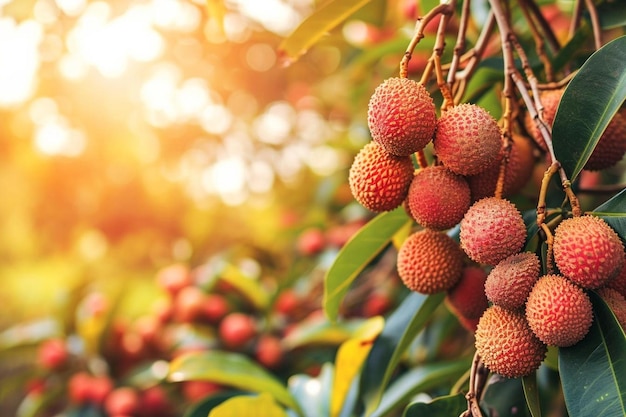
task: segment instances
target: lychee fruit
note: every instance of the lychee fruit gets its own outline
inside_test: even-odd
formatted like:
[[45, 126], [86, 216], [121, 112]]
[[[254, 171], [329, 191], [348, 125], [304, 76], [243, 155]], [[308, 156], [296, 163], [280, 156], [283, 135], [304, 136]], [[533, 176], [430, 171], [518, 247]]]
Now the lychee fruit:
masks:
[[624, 264], [617, 276], [610, 280], [606, 285], [606, 287], [611, 288], [619, 292], [622, 296], [626, 297], [626, 260]]
[[[513, 134], [511, 148], [503, 182], [503, 197], [514, 195], [519, 192], [529, 181], [532, 176], [534, 165], [534, 160], [533, 149], [530, 141], [521, 135]], [[494, 196], [500, 171], [502, 157], [497, 163], [487, 169], [479, 174], [467, 177], [470, 188], [473, 202], [482, 198]]]
[[104, 408], [109, 415], [132, 415], [138, 411], [140, 403], [140, 398], [138, 392], [134, 389], [130, 387], [121, 387], [115, 389], [109, 393], [104, 403]]
[[55, 338], [44, 341], [39, 347], [37, 357], [37, 362], [44, 368], [50, 370], [57, 370], [63, 368], [67, 363], [70, 356], [65, 340], [58, 338]]
[[487, 274], [483, 268], [471, 265], [464, 268], [459, 282], [447, 291], [445, 301], [450, 310], [458, 317], [464, 317], [468, 319], [477, 319], [481, 317], [484, 312], [488, 307], [488, 301], [484, 289]]
[[219, 336], [226, 347], [236, 349], [244, 347], [247, 343], [253, 339], [257, 332], [255, 320], [250, 316], [243, 313], [233, 312], [224, 317], [220, 323], [219, 328]]
[[478, 354], [489, 370], [508, 378], [514, 378], [526, 376], [538, 369], [547, 351], [547, 346], [534, 335], [521, 311], [511, 311], [495, 305], [488, 308], [480, 319], [475, 334], [475, 346]]
[[[547, 126], [551, 128], [553, 123], [560, 100], [563, 94], [563, 89], [557, 89], [553, 90], [544, 90], [540, 92], [539, 98], [543, 106], [542, 117]], [[529, 135], [534, 139], [536, 143], [542, 150], [547, 151], [547, 147], [544, 139], [534, 120], [530, 117], [530, 113], [525, 113], [524, 125]]]
[[475, 202], [466, 213], [460, 224], [460, 237], [461, 247], [470, 258], [476, 262], [493, 266], [512, 254], [518, 253], [523, 247], [526, 237], [526, 228], [521, 214], [513, 203], [506, 200], [493, 197], [488, 197]]
[[500, 262], [492, 269], [487, 277], [484, 289], [487, 297], [492, 303], [511, 310], [520, 309], [524, 307], [529, 294], [540, 275], [541, 269], [539, 258], [534, 253], [528, 252], [521, 252], [523, 253], [514, 254], [506, 258]]
[[435, 105], [429, 93], [423, 85], [411, 79], [394, 77], [386, 80], [376, 88], [369, 101], [368, 114], [368, 125], [371, 133], [372, 139], [381, 145], [389, 153], [400, 156], [407, 156], [423, 149], [431, 140], [435, 131], [436, 121]]
[[613, 166], [621, 160], [626, 152], [626, 120], [618, 112], [609, 123], [584, 167], [587, 170], [602, 170]]
[[624, 263], [624, 248], [619, 236], [603, 219], [590, 215], [565, 219], [555, 228], [553, 249], [554, 259], [559, 270], [562, 274], [584, 288], [590, 289], [599, 288], [608, 282], [619, 273]]
[[574, 345], [584, 338], [588, 332], [593, 320], [592, 306], [588, 296], [582, 289], [563, 276], [557, 275], [544, 275], [536, 282], [528, 297], [526, 304], [526, 317], [531, 328], [537, 337], [546, 344], [559, 347], [566, 347]]
[[463, 265], [463, 254], [456, 242], [445, 233], [428, 229], [424, 229], [409, 236], [403, 243], [398, 253], [397, 260], [398, 273], [405, 285], [411, 290], [426, 294], [432, 294], [447, 290], [456, 284], [461, 276]]
[[165, 267], [158, 271], [156, 276], [156, 280], [159, 286], [174, 296], [181, 290], [186, 287], [192, 285], [193, 281], [191, 273], [187, 265], [179, 263], [177, 263]]
[[349, 171], [349, 184], [353, 195], [358, 202], [368, 209], [375, 212], [382, 212], [392, 210], [401, 205], [407, 196], [409, 187], [413, 178], [414, 168], [410, 156], [395, 156], [388, 153], [377, 142], [368, 142], [356, 156]]
[[438, 120], [435, 136], [433, 141], [435, 153], [441, 162], [453, 172], [465, 176], [478, 174], [495, 164], [501, 156], [502, 146], [501, 132], [497, 122], [484, 108], [474, 104], [460, 104], [445, 111]]
[[600, 288], [597, 292], [614, 314], [620, 324], [625, 331], [626, 329], [626, 298], [616, 290], [609, 288]]
[[470, 189], [465, 178], [452, 172], [442, 165], [437, 166], [430, 166], [420, 170], [416, 173], [410, 185], [407, 200], [409, 211], [413, 218], [423, 227], [438, 230], [448, 229], [459, 223], [463, 216], [470, 206]]

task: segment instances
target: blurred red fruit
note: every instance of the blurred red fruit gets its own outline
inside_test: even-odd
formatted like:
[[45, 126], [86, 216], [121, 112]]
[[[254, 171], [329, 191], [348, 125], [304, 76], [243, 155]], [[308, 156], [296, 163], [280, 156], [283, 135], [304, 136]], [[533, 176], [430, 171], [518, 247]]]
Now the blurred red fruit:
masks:
[[114, 387], [113, 383], [111, 379], [105, 376], [101, 376], [99, 377], [92, 377], [89, 383], [89, 400], [94, 403], [99, 405], [103, 404], [107, 396], [110, 394]]
[[205, 296], [203, 307], [202, 310], [203, 316], [211, 322], [216, 323], [220, 321], [224, 316], [230, 312], [230, 306], [227, 300], [223, 296], [216, 294], [209, 294]]
[[255, 355], [258, 362], [264, 366], [270, 369], [276, 368], [281, 362], [283, 355], [282, 347], [280, 341], [276, 336], [265, 335], [260, 337], [256, 346]]
[[70, 401], [76, 404], [83, 404], [90, 400], [90, 386], [92, 379], [90, 375], [85, 372], [79, 372], [71, 376], [68, 382], [68, 394]]
[[187, 401], [192, 402], [196, 402], [208, 396], [216, 393], [221, 390], [221, 386], [217, 384], [207, 381], [187, 381], [182, 383], [182, 389], [183, 395]]
[[307, 256], [311, 256], [316, 254], [322, 251], [326, 244], [325, 238], [324, 234], [322, 230], [318, 228], [310, 228], [304, 230], [299, 236], [297, 240], [297, 249], [300, 254]]
[[143, 391], [140, 396], [140, 416], [150, 417], [171, 416], [173, 413], [173, 405], [165, 389], [160, 386], [153, 386]]
[[46, 369], [55, 370], [62, 368], [67, 363], [69, 356], [69, 354], [64, 340], [60, 339], [49, 339], [42, 343], [39, 348], [37, 358], [39, 365]]
[[256, 333], [256, 325], [254, 319], [246, 314], [235, 312], [228, 315], [221, 321], [219, 328], [219, 334], [222, 341], [227, 347], [234, 348], [238, 348], [242, 347], [254, 337]]
[[192, 285], [192, 276], [188, 266], [181, 264], [173, 264], [162, 269], [158, 272], [156, 278], [158, 285], [172, 295], [174, 295], [184, 288]]
[[140, 398], [135, 389], [128, 387], [122, 387], [114, 390], [108, 395], [104, 403], [104, 410], [110, 415], [133, 415], [139, 410]]
[[384, 314], [390, 309], [392, 305], [392, 301], [390, 297], [386, 294], [381, 292], [374, 292], [367, 298], [363, 307], [363, 315], [366, 317], [371, 317]]
[[287, 316], [293, 313], [297, 309], [300, 302], [300, 298], [293, 289], [288, 288], [284, 290], [280, 293], [276, 299], [274, 306], [275, 311], [283, 315]]
[[206, 295], [200, 288], [193, 286], [187, 286], [179, 291], [175, 297], [174, 304], [174, 316], [177, 321], [182, 322], [191, 322], [201, 317], [202, 316], [205, 303]]

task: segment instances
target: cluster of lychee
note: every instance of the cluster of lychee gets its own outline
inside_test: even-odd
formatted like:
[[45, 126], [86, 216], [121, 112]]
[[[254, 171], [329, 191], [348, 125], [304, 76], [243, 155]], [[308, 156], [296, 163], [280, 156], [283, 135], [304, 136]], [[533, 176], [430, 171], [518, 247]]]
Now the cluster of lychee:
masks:
[[[355, 199], [368, 209], [379, 212], [395, 209], [403, 204], [407, 212], [422, 227], [403, 242], [397, 256], [398, 275], [409, 289], [426, 294], [447, 291], [447, 303], [465, 327], [475, 331], [477, 352], [490, 370], [507, 377], [521, 377], [537, 369], [545, 357], [548, 345], [562, 347], [571, 346], [582, 340], [589, 330], [593, 319], [592, 307], [587, 291], [597, 290], [613, 310], [622, 326], [626, 326], [626, 302], [624, 296], [624, 248], [619, 237], [608, 224], [598, 217], [584, 216], [563, 220], [554, 232], [554, 257], [558, 273], [543, 273], [538, 255], [523, 250], [527, 240], [527, 229], [521, 213], [511, 201], [494, 196], [504, 154], [501, 128], [487, 111], [476, 105], [462, 104], [446, 109], [437, 117], [433, 100], [422, 84], [406, 78], [390, 78], [377, 87], [369, 102], [368, 121], [372, 139], [356, 156], [349, 174], [349, 183]], [[504, 196], [518, 192], [530, 178], [533, 163], [532, 148], [524, 138], [514, 135], [502, 191]], [[415, 170], [411, 156], [431, 143], [438, 163]], [[459, 244], [445, 231], [459, 225]]]

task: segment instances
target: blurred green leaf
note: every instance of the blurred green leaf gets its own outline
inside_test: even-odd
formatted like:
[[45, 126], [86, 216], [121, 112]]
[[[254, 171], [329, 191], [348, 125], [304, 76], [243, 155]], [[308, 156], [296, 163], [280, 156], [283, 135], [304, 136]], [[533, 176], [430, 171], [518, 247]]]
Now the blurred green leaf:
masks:
[[412, 221], [407, 215], [402, 206], [393, 211], [380, 214], [373, 219], [366, 225], [342, 248], [334, 262], [325, 275], [324, 297], [323, 304], [326, 315], [333, 321], [337, 319], [340, 305], [350, 285], [373, 258], [381, 252], [388, 244], [396, 233], [404, 227], [407, 223]]
[[270, 297], [268, 293], [259, 283], [256, 279], [246, 276], [240, 269], [229, 263], [224, 263], [219, 274], [219, 278], [233, 286], [236, 290], [256, 308], [261, 311], [266, 310], [270, 303]]
[[604, 219], [620, 236], [622, 240], [626, 240], [626, 188], [598, 207], [593, 212], [593, 214]]
[[379, 405], [384, 392], [402, 356], [410, 344], [424, 327], [437, 307], [441, 304], [445, 296], [445, 292], [432, 295], [426, 295], [414, 292], [408, 295], [401, 304], [388, 319], [383, 331], [376, 341], [366, 364], [363, 374], [362, 390], [366, 396], [366, 406], [368, 415], [372, 413]]
[[255, 392], [266, 392], [273, 395], [276, 400], [289, 407], [302, 416], [302, 412], [297, 403], [283, 384], [259, 365], [246, 356], [235, 353], [219, 351], [204, 351], [200, 352], [194, 352], [178, 357], [171, 362], [167, 379], [172, 382], [179, 382], [191, 380], [204, 380]]
[[597, 10], [601, 26], [604, 29], [611, 29], [626, 26], [626, 9], [623, 3], [618, 1], [605, 1], [598, 5]]
[[626, 36], [622, 36], [608, 43], [591, 55], [571, 81], [565, 90], [556, 113], [552, 129], [554, 150], [557, 158], [565, 170], [570, 180], [574, 180], [583, 168], [609, 122], [626, 98]]
[[[584, 50], [584, 46], [592, 35], [592, 30], [591, 26], [587, 21], [583, 20], [580, 26], [576, 31], [574, 35], [558, 52], [553, 61], [553, 71], [561, 71], [566, 65], [571, 65], [573, 60], [576, 58], [580, 59], [580, 53]], [[590, 52], [584, 51], [588, 54]]]
[[540, 402], [539, 391], [536, 372], [533, 373], [522, 378], [522, 385], [528, 408], [532, 417], [541, 417], [541, 407]]
[[369, 319], [358, 329], [352, 337], [341, 345], [338, 350], [335, 361], [335, 371], [331, 401], [331, 411], [330, 416], [335, 417], [339, 416], [351, 386], [371, 349], [376, 338], [382, 330], [384, 325], [384, 320], [380, 315]]
[[467, 410], [467, 401], [462, 393], [457, 393], [459, 394], [439, 397], [434, 399], [430, 403], [418, 402], [414, 402], [408, 405], [402, 417], [420, 417], [424, 416], [435, 417], [444, 417], [457, 416]]
[[581, 341], [573, 346], [559, 349], [559, 367], [564, 396], [568, 411], [571, 416], [589, 416], [596, 415], [604, 417], [623, 417], [626, 413], [626, 335], [609, 308], [596, 293], [589, 292], [592, 301], [595, 319], [587, 336]]
[[31, 346], [53, 337], [58, 337], [62, 335], [61, 325], [55, 319], [47, 318], [25, 323], [17, 324], [4, 330], [0, 334], [0, 352], [22, 346]]
[[353, 335], [355, 330], [364, 322], [360, 319], [354, 319], [349, 321], [343, 322], [332, 323], [326, 320], [306, 320], [298, 324], [282, 341], [283, 346], [289, 350], [308, 345], [326, 345], [337, 346], [349, 339]]
[[207, 417], [210, 411], [217, 406], [227, 400], [235, 396], [244, 395], [245, 392], [236, 390], [234, 391], [220, 392], [203, 399], [192, 405], [185, 411], [184, 417]]
[[208, 417], [237, 417], [246, 416], [267, 417], [287, 417], [287, 413], [275, 402], [273, 397], [267, 393], [262, 393], [257, 396], [248, 396], [246, 395], [238, 396], [228, 399], [217, 406], [209, 413]]
[[307, 18], [297, 27], [293, 33], [283, 40], [278, 49], [278, 53], [286, 63], [290, 63], [294, 62], [322, 37], [345, 20], [354, 13], [372, 0], [332, 0], [326, 3]]
[[439, 363], [427, 363], [414, 368], [406, 372], [399, 377], [386, 389], [378, 406], [370, 415], [370, 417], [381, 417], [389, 415], [394, 410], [403, 407], [409, 402], [412, 397], [418, 393], [441, 386], [441, 384], [452, 381], [468, 370], [471, 365], [471, 357], [454, 361], [447, 361]]
[[511, 379], [493, 375], [487, 384], [481, 405], [482, 408], [492, 410], [492, 415], [508, 416], [513, 415], [517, 417], [531, 417], [530, 413], [526, 404], [522, 383], [520, 378], [515, 378]]
[[470, 79], [469, 81], [463, 97], [463, 102], [476, 103], [484, 95], [493, 88], [495, 84], [501, 83], [503, 78], [503, 68], [495, 68], [485, 65], [481, 65]]

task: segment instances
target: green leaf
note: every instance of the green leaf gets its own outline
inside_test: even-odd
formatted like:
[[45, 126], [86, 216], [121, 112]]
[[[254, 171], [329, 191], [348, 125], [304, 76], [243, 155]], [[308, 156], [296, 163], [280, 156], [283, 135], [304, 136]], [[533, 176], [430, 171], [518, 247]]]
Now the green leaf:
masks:
[[595, 318], [590, 330], [586, 337], [574, 346], [560, 349], [559, 354], [559, 367], [565, 402], [570, 416], [582, 416], [623, 417], [626, 413], [626, 336], [614, 315], [608, 307], [596, 293], [590, 292]]
[[234, 391], [220, 392], [209, 396], [195, 403], [186, 410], [184, 417], [207, 417], [210, 411], [225, 401], [235, 396], [247, 394], [243, 391], [234, 390]]
[[371, 1], [372, 0], [330, 0], [307, 18], [296, 28], [294, 32], [284, 39], [278, 49], [279, 55], [288, 63], [294, 62], [322, 37], [331, 30], [343, 22], [351, 15]]
[[445, 292], [429, 295], [413, 292], [407, 296], [401, 304], [388, 319], [383, 331], [377, 339], [366, 363], [363, 373], [362, 391], [367, 395], [367, 415], [369, 415], [379, 406], [383, 393], [387, 386], [400, 361], [401, 357], [410, 344], [424, 327], [437, 307], [441, 304], [445, 296]]
[[541, 417], [541, 407], [540, 402], [539, 391], [536, 372], [535, 372], [522, 378], [522, 384], [527, 405], [529, 410], [532, 417]]
[[609, 1], [605, 1], [597, 7], [598, 14], [600, 19], [600, 23], [603, 29], [611, 29], [626, 26], [626, 9], [623, 4], [617, 1], [613, 2]]
[[462, 393], [440, 397], [433, 399], [430, 403], [418, 402], [413, 402], [407, 407], [403, 415], [405, 417], [420, 417], [424, 416], [435, 417], [442, 417], [457, 416], [467, 410], [467, 401]]
[[552, 136], [555, 154], [565, 170], [570, 180], [574, 180], [584, 166], [609, 122], [626, 98], [626, 36], [622, 36], [608, 43], [589, 57], [569, 84], [563, 94], [553, 123]]
[[350, 285], [373, 258], [386, 247], [394, 235], [408, 223], [412, 221], [407, 215], [402, 206], [393, 211], [380, 214], [373, 219], [366, 225], [342, 248], [334, 262], [327, 272], [325, 278], [323, 307], [327, 316], [333, 321], [337, 319], [340, 305]]
[[506, 378], [498, 376], [492, 376], [487, 385], [481, 404], [481, 408], [492, 410], [492, 415], [508, 416], [513, 415], [517, 417], [530, 417], [530, 413], [527, 407], [521, 380], [520, 378]]
[[259, 310], [265, 310], [269, 306], [270, 300], [269, 294], [267, 292], [256, 279], [246, 276], [240, 269], [229, 263], [225, 263], [219, 275], [220, 279], [228, 283], [241, 293], [242, 296], [249, 301]]
[[268, 417], [288, 417], [286, 412], [276, 403], [271, 395], [266, 393], [262, 393], [257, 396], [250, 396], [244, 395], [231, 398], [218, 405], [209, 413], [208, 417], [236, 417], [245, 416]]
[[467, 370], [471, 365], [471, 357], [455, 361], [447, 361], [439, 363], [428, 363], [412, 369], [396, 379], [383, 394], [382, 398], [378, 406], [369, 417], [381, 417], [389, 415], [394, 410], [402, 407], [406, 405], [415, 394], [438, 387], [442, 384], [456, 379]]
[[172, 382], [179, 382], [191, 380], [203, 380], [255, 392], [266, 392], [273, 395], [276, 400], [293, 409], [302, 417], [302, 413], [298, 404], [283, 384], [259, 365], [244, 355], [235, 353], [218, 351], [205, 351], [201, 352], [194, 352], [178, 357], [171, 362], [167, 379]]
[[593, 214], [604, 219], [620, 236], [622, 240], [626, 240], [626, 189], [624, 189], [605, 203], [596, 208], [593, 212]]
[[282, 343], [285, 348], [290, 350], [309, 345], [324, 345], [337, 346], [349, 339], [363, 322], [361, 319], [353, 319], [349, 321], [332, 323], [326, 320], [306, 320], [301, 322], [283, 339]]

